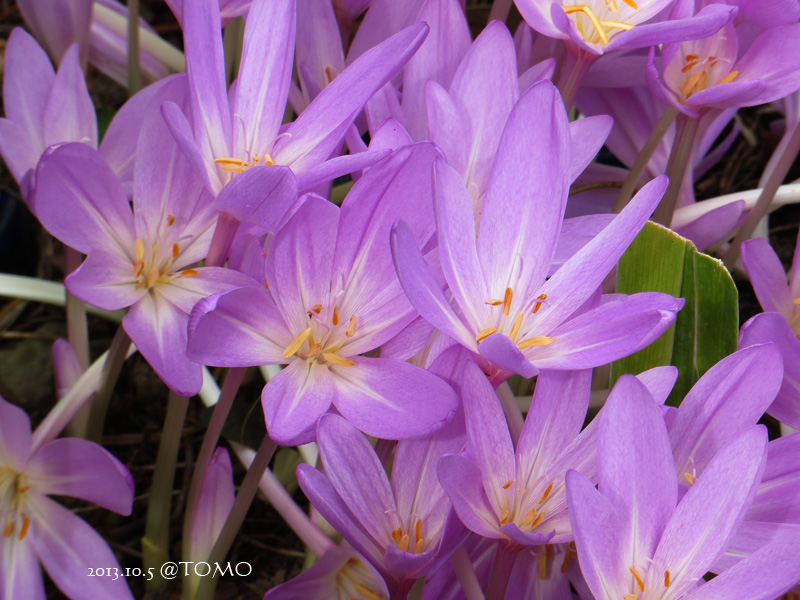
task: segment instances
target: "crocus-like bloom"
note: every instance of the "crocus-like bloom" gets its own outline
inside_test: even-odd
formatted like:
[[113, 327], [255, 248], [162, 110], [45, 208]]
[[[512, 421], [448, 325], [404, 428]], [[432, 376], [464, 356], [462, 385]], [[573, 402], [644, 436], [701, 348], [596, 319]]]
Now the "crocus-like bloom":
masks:
[[705, 37], [717, 30], [724, 24], [735, 9], [722, 4], [709, 5], [694, 18], [678, 18], [657, 22], [653, 19], [672, 4], [670, 0], [587, 0], [583, 3], [575, 3], [571, 0], [514, 0], [517, 6], [526, 21], [532, 28], [546, 36], [570, 41], [577, 48], [599, 55], [616, 50], [640, 48], [667, 42]]
[[782, 264], [772, 248], [766, 240], [758, 238], [745, 241], [742, 245], [742, 260], [760, 304], [766, 312], [750, 319], [743, 326], [740, 333], [740, 347], [769, 342], [774, 342], [779, 346], [784, 358], [784, 377], [782, 386], [768, 412], [777, 419], [795, 428], [800, 428], [800, 339], [800, 253], [800, 245], [796, 248], [788, 283]]
[[444, 453], [460, 451], [464, 447], [460, 436], [451, 434], [452, 429], [461, 427], [460, 423], [452, 423], [428, 440], [407, 440], [399, 442], [393, 464], [391, 485], [384, 468], [365, 436], [338, 415], [325, 415], [319, 419], [317, 438], [326, 475], [305, 464], [299, 466], [297, 472], [299, 484], [314, 506], [384, 577], [391, 591], [403, 590], [407, 593], [416, 578], [423, 577], [439, 562], [446, 559], [463, 540], [462, 526], [454, 516], [450, 505], [435, 476], [434, 464]]
[[3, 81], [3, 95], [6, 118], [0, 120], [0, 152], [28, 202], [33, 185], [33, 171], [46, 148], [54, 143], [73, 142], [84, 142], [96, 149], [98, 141], [97, 123], [93, 104], [89, 96], [78, 55], [79, 48], [76, 44], [65, 53], [56, 75], [48, 57], [32, 37], [21, 28], [15, 28], [10, 35], [6, 48]]
[[451, 455], [444, 458], [438, 468], [440, 480], [458, 515], [468, 528], [481, 535], [504, 540], [509, 544], [529, 546], [572, 541], [564, 484], [564, 476], [568, 469], [579, 469], [594, 479], [594, 436], [578, 436], [588, 408], [590, 385], [590, 371], [567, 372], [542, 371], [539, 376], [530, 409], [515, 452], [502, 409], [489, 380], [471, 359], [464, 369], [462, 395], [471, 452], [470, 456]]
[[408, 28], [367, 53], [336, 77], [302, 113], [297, 120], [281, 130], [293, 64], [296, 7], [294, 0], [254, 3], [249, 13], [244, 35], [242, 60], [235, 89], [229, 95], [226, 87], [218, 0], [186, 0], [183, 6], [187, 70], [191, 91], [191, 125], [178, 107], [168, 102], [164, 117], [198, 173], [217, 194], [234, 175], [254, 166], [286, 165], [301, 177], [300, 188], [304, 190], [370, 164], [382, 156], [365, 153], [331, 159], [345, 133], [365, 103], [408, 59], [424, 40], [428, 28], [422, 23]]
[[[183, 395], [192, 395], [200, 389], [202, 382], [202, 367], [186, 358], [187, 328], [189, 314], [195, 302], [208, 295], [249, 283], [249, 278], [229, 269], [192, 267], [205, 257], [216, 217], [211, 195], [197, 182], [165, 127], [157, 108], [160, 98], [154, 98], [155, 109], [145, 121], [137, 155], [133, 210], [119, 181], [101, 155], [86, 144], [67, 144], [47, 152], [37, 171], [37, 200], [43, 225], [57, 238], [88, 256], [82, 266], [66, 279], [67, 288], [81, 300], [107, 310], [131, 307], [123, 320], [123, 326], [142, 354], [171, 389]], [[172, 82], [179, 87], [180, 78]], [[163, 94], [175, 96], [165, 89]]]
[[677, 504], [677, 481], [666, 427], [660, 410], [644, 387], [631, 376], [622, 376], [603, 411], [598, 450], [599, 489], [581, 473], [567, 472], [567, 494], [581, 569], [595, 600], [771, 600], [791, 587], [800, 575], [800, 552], [793, 532], [789, 535], [776, 534], [770, 543], [705, 585], [702, 578], [726, 548], [744, 516], [764, 471], [767, 438], [764, 426], [753, 426], [739, 433], [717, 453], [681, 501]]
[[422, 435], [440, 427], [457, 405], [455, 393], [441, 379], [404, 361], [359, 356], [376, 348], [402, 331], [417, 316], [396, 280], [388, 245], [390, 225], [399, 218], [411, 219], [413, 230], [424, 245], [433, 236], [429, 169], [436, 152], [429, 142], [404, 148], [368, 170], [352, 188], [341, 208], [317, 196], [309, 195], [271, 241], [266, 262], [266, 288], [258, 283], [200, 302], [192, 314], [189, 356], [204, 364], [227, 366], [289, 364], [265, 386], [262, 399], [269, 436], [281, 444], [293, 445], [314, 439], [316, 419], [332, 405], [363, 432], [390, 440]]
[[[565, 107], [552, 84], [543, 81], [531, 87], [521, 98], [508, 119], [490, 177], [477, 234], [472, 203], [461, 176], [441, 160], [434, 165], [434, 183], [439, 259], [459, 313], [452, 308], [409, 231], [402, 223], [393, 230], [392, 245], [398, 276], [412, 304], [428, 322], [484, 359], [485, 369], [502, 380], [514, 372], [530, 378], [539, 368], [578, 369], [600, 365], [638, 350], [657, 338], [672, 322], [683, 301], [661, 294], [640, 294], [613, 300], [574, 318], [575, 312], [591, 297], [651, 213], [666, 188], [666, 180], [658, 179], [644, 187], [623, 212], [566, 262], [547, 280], [565, 208], [573, 155]], [[529, 127], [530, 122], [548, 123], [547, 127]]]
[[[648, 83], [654, 92], [686, 115], [697, 118], [704, 107], [735, 108], [766, 103], [779, 99], [797, 90], [800, 85], [800, 24], [773, 27], [761, 33], [740, 57], [737, 29], [730, 23], [706, 39], [663, 45], [660, 73], [654, 62], [655, 50], [651, 49], [647, 70]], [[775, 56], [782, 56], [777, 62]]]
[[[82, 439], [62, 438], [47, 443], [37, 450], [33, 450], [30, 422], [24, 411], [0, 398], [0, 525], [4, 534], [0, 540], [0, 600], [44, 600], [45, 594], [39, 561], [64, 594], [75, 600], [133, 599], [119, 564], [106, 543], [90, 526], [72, 512], [50, 499], [49, 495], [69, 496], [86, 500], [123, 515], [130, 515], [133, 499], [133, 481], [124, 466], [100, 446]], [[108, 569], [120, 577], [88, 577], [92, 570]]]

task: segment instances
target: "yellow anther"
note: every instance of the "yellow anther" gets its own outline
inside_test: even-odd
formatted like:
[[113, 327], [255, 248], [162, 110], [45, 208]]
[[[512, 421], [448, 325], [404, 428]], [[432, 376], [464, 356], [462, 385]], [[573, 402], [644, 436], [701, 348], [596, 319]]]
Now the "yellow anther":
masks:
[[222, 164], [221, 169], [226, 172], [236, 173], [238, 174], [243, 172], [247, 169], [245, 167], [240, 165], [226, 164]]
[[638, 596], [637, 594], [629, 593], [630, 594], [626, 594], [623, 596], [623, 600], [638, 600]]
[[545, 511], [540, 511], [542, 512], [539, 512], [537, 517], [529, 524], [532, 528], [537, 526], [540, 522], [541, 523], [544, 518], [545, 514], [546, 514]]
[[796, 305], [800, 305], [800, 297], [793, 299], [793, 304]]
[[134, 266], [134, 278], [138, 278], [141, 274], [144, 268], [144, 262], [141, 260], [137, 260], [137, 261]]
[[197, 270], [193, 269], [186, 269], [181, 272], [181, 275], [185, 277], [193, 277], [198, 275], [199, 273]]
[[422, 552], [423, 550], [424, 544], [424, 540], [422, 539], [418, 539], [415, 544], [413, 549], [410, 551], [414, 554], [418, 554]]
[[511, 330], [509, 334], [510, 339], [515, 343], [520, 331], [523, 319], [523, 315], [520, 311], [515, 318], [515, 320]]
[[137, 239], [135, 242], [135, 251], [136, 257], [139, 261], [143, 260], [145, 251], [144, 242], [142, 239]]
[[597, 16], [592, 11], [588, 5], [569, 5], [563, 7], [567, 15], [574, 13], [581, 12], [585, 14], [592, 24], [604, 44], [609, 43], [609, 38]]
[[341, 356], [332, 352], [326, 351], [322, 353], [323, 358], [328, 362], [339, 366], [350, 367], [355, 365], [354, 361], [349, 358]]
[[25, 517], [19, 534], [19, 540], [23, 540], [27, 534], [30, 522], [29, 518]]
[[684, 85], [681, 90], [682, 95], [687, 98], [697, 91], [704, 89], [708, 76], [706, 71], [700, 71], [692, 74]]
[[173, 259], [177, 258], [180, 252], [179, 244], [178, 243], [174, 243], [172, 247], [172, 255]]
[[13, 534], [14, 528], [14, 522], [12, 521], [8, 521], [5, 526], [4, 531], [4, 537], [9, 537]]
[[615, 1], [616, 0], [606, 0], [606, 3], [607, 7], [611, 12], [615, 13], [618, 11], [618, 7]]
[[479, 332], [476, 337], [476, 341], [480, 343], [482, 341], [491, 335], [496, 333], [497, 329], [493, 327], [489, 327], [491, 328], [484, 329]]
[[670, 571], [666, 569], [664, 577], [664, 583], [665, 587], [669, 587], [670, 585], [671, 580]]
[[508, 523], [508, 519], [509, 513], [508, 509], [503, 509], [502, 514], [501, 512], [501, 517], [500, 522], [499, 520], [500, 525], [504, 525]]
[[293, 355], [299, 350], [309, 337], [311, 333], [311, 327], [308, 327], [299, 334], [288, 347], [284, 350], [283, 354], [286, 359]]
[[274, 162], [271, 156], [272, 155], [266, 154], [264, 158], [265, 167], [266, 166], [274, 166]]
[[502, 300], [491, 299], [487, 301], [485, 301], [485, 304], [492, 306], [498, 306], [504, 303], [503, 302]]
[[230, 158], [218, 158], [220, 159], [215, 159], [215, 163], [223, 165], [231, 165], [242, 166], [244, 161], [238, 159]]
[[533, 508], [527, 512], [523, 519], [523, 523], [527, 523], [528, 522], [532, 523], [536, 520], [538, 516], [538, 512], [536, 508], [535, 507]]
[[398, 549], [404, 552], [408, 552], [410, 547], [410, 538], [408, 534], [403, 534], [401, 540], [400, 544], [398, 545]]
[[630, 24], [617, 21], [609, 20], [604, 20], [600, 22], [603, 27], [610, 28], [614, 28], [627, 31], [632, 29], [635, 27]]
[[330, 66], [326, 66], [324, 70], [328, 83], [332, 83], [333, 77], [332, 70]]
[[148, 275], [147, 279], [146, 284], [148, 288], [153, 288], [157, 284], [160, 277], [160, 272], [156, 267], [152, 267]]
[[729, 83], [735, 80], [739, 73], [739, 72], [735, 70], [733, 71], [732, 71], [722, 79], [719, 82], [719, 84]]
[[503, 303], [503, 307], [502, 311], [504, 315], [508, 316], [510, 313], [511, 304], [513, 297], [513, 291], [510, 287], [506, 289]]
[[354, 314], [350, 319], [346, 331], [346, 337], [350, 338], [353, 337], [356, 331], [357, 323], [357, 318]]
[[635, 10], [638, 10], [638, 6], [636, 2], [633, 0], [623, 0], [626, 4]]
[[569, 567], [573, 553], [573, 552], [568, 546], [565, 550], [564, 560], [563, 561], [560, 568], [561, 573], [565, 573]]
[[545, 502], [552, 490], [555, 482], [551, 482], [548, 486], [543, 495], [539, 501], [538, 504], [542, 504]]
[[696, 479], [693, 474], [689, 472], [685, 472], [683, 475], [684, 479], [687, 481], [690, 486], [693, 485], [696, 480]]
[[397, 528], [392, 531], [391, 536], [395, 544], [399, 546], [400, 543], [402, 538], [403, 532], [401, 528]]
[[521, 341], [516, 345], [520, 349], [525, 349], [531, 347], [548, 345], [554, 342], [556, 340], [554, 338], [546, 336], [538, 336], [536, 337]]
[[415, 526], [415, 536], [417, 540], [423, 539], [422, 538], [422, 526], [421, 519], [418, 519]]
[[321, 344], [316, 343], [310, 346], [309, 350], [306, 356], [307, 360], [313, 358], [318, 354], [322, 347]]
[[632, 565], [629, 569], [633, 575], [639, 588], [642, 593], [645, 591], [644, 581], [643, 580], [635, 568]]

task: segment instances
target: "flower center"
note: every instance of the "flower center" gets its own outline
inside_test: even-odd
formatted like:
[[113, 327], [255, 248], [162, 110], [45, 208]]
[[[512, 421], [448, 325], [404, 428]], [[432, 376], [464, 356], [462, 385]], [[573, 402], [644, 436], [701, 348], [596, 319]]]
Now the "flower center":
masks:
[[567, 15], [574, 15], [574, 21], [579, 32], [586, 42], [608, 44], [613, 30], [630, 30], [635, 26], [623, 21], [605, 17], [615, 15], [620, 11], [623, 3], [633, 10], [637, 10], [639, 5], [633, 0], [605, 0], [605, 7], [601, 6], [599, 10], [595, 7], [585, 4], [564, 5], [563, 8]]
[[[546, 512], [544, 508], [555, 483], [551, 481], [541, 495], [529, 495], [528, 491], [517, 485], [513, 487], [514, 480], [509, 480], [502, 487], [506, 495], [505, 506], [501, 512], [499, 523], [502, 527], [510, 521], [515, 523], [523, 531], [532, 532], [545, 518]], [[510, 511], [509, 506], [513, 507]]]
[[[510, 319], [511, 309], [515, 291], [509, 286], [505, 292], [503, 300], [495, 299], [490, 299], [484, 302], [493, 309], [502, 306], [501, 313], [498, 318], [492, 309], [489, 326], [481, 330], [476, 336], [476, 341], [479, 343], [491, 335], [499, 331], [503, 333], [508, 323], [512, 323], [507, 335], [515, 343], [519, 349], [548, 345], [554, 342], [554, 338], [546, 336], [535, 336], [516, 342], [523, 327], [526, 309], [517, 313], [513, 320]], [[547, 294], [540, 294], [533, 303], [531, 314], [537, 314], [547, 298]]]
[[712, 85], [718, 85], [734, 81], [738, 75], [738, 71], [732, 70], [715, 82], [714, 77], [715, 68], [718, 64], [718, 60], [717, 56], [710, 56], [702, 58], [697, 54], [687, 54], [684, 58], [684, 65], [681, 69], [681, 73], [686, 74], [686, 79], [681, 89], [681, 93], [684, 99], [687, 99], [694, 94], [703, 90]]
[[354, 314], [346, 322], [341, 319], [337, 305], [333, 309], [329, 326], [320, 316], [323, 312], [322, 304], [316, 304], [307, 311], [309, 323], [308, 327], [299, 333], [283, 352], [285, 359], [295, 355], [302, 359], [323, 364], [329, 363], [338, 366], [351, 367], [356, 364], [349, 358], [342, 356], [338, 353], [348, 339], [354, 337], [357, 329], [357, 318]]
[[250, 167], [259, 166], [273, 166], [274, 162], [270, 154], [265, 154], [262, 156], [258, 154], [253, 154], [250, 159], [244, 160], [233, 158], [221, 158], [215, 159], [215, 163], [220, 165], [220, 167], [223, 171], [238, 174], [243, 172]]
[[336, 585], [338, 594], [337, 598], [346, 598], [356, 600], [383, 600], [384, 596], [378, 591], [380, 588], [371, 573], [360, 560], [352, 558], [336, 573]]
[[397, 528], [393, 530], [391, 536], [397, 548], [404, 552], [410, 552], [413, 554], [418, 554], [422, 552], [424, 548], [424, 540], [422, 536], [422, 524], [420, 519], [417, 519], [414, 530], [414, 542], [412, 547], [412, 541], [410, 535], [401, 528]]
[[[173, 243], [168, 252], [166, 245], [162, 247], [160, 239], [148, 250], [143, 239], [139, 238], [135, 242], [134, 248], [136, 259], [133, 270], [134, 279], [137, 284], [150, 290], [160, 284], [168, 283], [179, 276], [192, 277], [197, 275], [198, 271], [191, 269], [186, 269], [180, 272], [172, 272], [173, 264], [180, 254], [180, 243]], [[168, 215], [167, 220], [167, 229], [174, 225], [175, 219], [174, 215]]]
[[24, 505], [26, 494], [29, 488], [25, 474], [19, 473], [7, 466], [0, 466], [0, 524], [3, 528], [3, 538], [9, 538], [16, 535], [20, 541], [25, 538], [28, 532], [30, 520], [24, 513]]

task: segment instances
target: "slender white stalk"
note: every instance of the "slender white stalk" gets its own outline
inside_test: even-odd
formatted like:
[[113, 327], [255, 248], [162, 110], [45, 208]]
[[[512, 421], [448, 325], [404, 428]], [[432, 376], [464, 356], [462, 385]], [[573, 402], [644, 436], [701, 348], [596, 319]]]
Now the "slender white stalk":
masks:
[[[65, 303], [65, 286], [59, 283], [36, 278], [6, 274], [0, 274], [0, 296], [40, 302], [63, 307]], [[121, 322], [125, 310], [109, 311], [101, 310], [87, 305], [87, 313], [98, 315], [114, 322]]]

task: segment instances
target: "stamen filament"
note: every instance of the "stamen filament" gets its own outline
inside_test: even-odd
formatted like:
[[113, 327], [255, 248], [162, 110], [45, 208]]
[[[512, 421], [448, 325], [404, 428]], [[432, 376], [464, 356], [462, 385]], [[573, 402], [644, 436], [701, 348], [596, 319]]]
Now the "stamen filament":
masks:
[[295, 354], [306, 341], [311, 333], [311, 327], [308, 327], [300, 333], [286, 349], [285, 349], [283, 354], [285, 358], [288, 358]]
[[540, 579], [544, 580], [547, 576], [547, 556], [543, 553], [538, 556], [538, 563], [537, 568]]
[[538, 504], [542, 504], [545, 502], [552, 490], [555, 482], [551, 482], [547, 488], [543, 495], [539, 501]]

